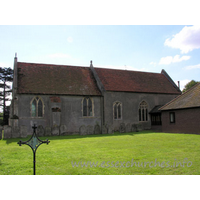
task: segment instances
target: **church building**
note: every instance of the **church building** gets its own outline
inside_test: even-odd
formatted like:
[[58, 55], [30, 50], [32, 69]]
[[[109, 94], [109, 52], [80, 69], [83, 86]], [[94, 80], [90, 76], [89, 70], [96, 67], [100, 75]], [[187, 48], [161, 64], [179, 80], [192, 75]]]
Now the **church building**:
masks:
[[[110, 69], [93, 67], [92, 60], [89, 67], [62, 65], [42, 64], [19, 62], [15, 56], [14, 63], [14, 74], [12, 100], [10, 111], [10, 115], [9, 124], [12, 128], [12, 137], [21, 136], [14, 133], [18, 129], [27, 131], [28, 135], [32, 134], [32, 125], [37, 124], [39, 135], [58, 135], [79, 134], [83, 135], [88, 134], [111, 133], [118, 131], [123, 132], [127, 132], [136, 131], [140, 129], [150, 129], [162, 125], [159, 108], [182, 93], [179, 88], [170, 77], [164, 69], [159, 73], [155, 73]], [[24, 131], [18, 131], [20, 135]]]

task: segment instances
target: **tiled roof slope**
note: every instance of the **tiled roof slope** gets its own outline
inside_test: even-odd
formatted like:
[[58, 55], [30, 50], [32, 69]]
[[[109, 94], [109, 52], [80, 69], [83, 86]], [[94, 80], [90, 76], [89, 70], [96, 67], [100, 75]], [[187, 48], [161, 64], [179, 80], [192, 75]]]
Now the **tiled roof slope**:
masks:
[[200, 107], [200, 83], [197, 84], [189, 90], [181, 95], [177, 97], [165, 105], [161, 108], [159, 109], [161, 110], [165, 110], [182, 109], [196, 107]]
[[105, 90], [110, 91], [117, 91], [132, 92], [153, 93], [180, 94], [180, 91], [177, 90], [163, 74], [133, 71], [122, 70], [118, 70], [99, 68], [95, 68], [96, 71], [101, 81], [104, 86]]
[[62, 65], [40, 64], [27, 63], [17, 62], [18, 78], [18, 93], [23, 94], [52, 94], [75, 95], [101, 95], [101, 94], [97, 86], [91, 71], [89, 67], [85, 67], [66, 66]]

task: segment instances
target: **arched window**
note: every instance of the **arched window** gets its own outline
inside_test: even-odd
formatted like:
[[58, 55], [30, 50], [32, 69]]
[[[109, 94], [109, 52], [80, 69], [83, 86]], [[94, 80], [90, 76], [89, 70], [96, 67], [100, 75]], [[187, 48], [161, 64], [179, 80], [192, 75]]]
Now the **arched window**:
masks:
[[87, 97], [86, 97], [82, 100], [82, 104], [83, 110], [82, 108], [83, 112], [83, 116], [93, 116], [93, 103], [91, 98]]
[[44, 104], [41, 98], [39, 97], [34, 97], [31, 102], [31, 117], [43, 117], [44, 113]]
[[148, 106], [146, 102], [144, 101], [143, 100], [140, 104], [139, 111], [139, 121], [148, 121]]
[[113, 113], [114, 119], [121, 119], [122, 117], [122, 103], [118, 102], [114, 102], [113, 107]]

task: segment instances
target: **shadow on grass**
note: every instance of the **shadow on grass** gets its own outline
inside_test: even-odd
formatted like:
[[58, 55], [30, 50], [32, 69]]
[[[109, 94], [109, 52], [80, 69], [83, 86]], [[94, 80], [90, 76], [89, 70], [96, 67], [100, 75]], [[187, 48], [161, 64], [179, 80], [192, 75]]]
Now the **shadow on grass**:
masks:
[[[106, 134], [90, 135], [69, 135], [53, 136], [48, 136], [38, 137], [42, 140], [44, 140], [48, 139], [49, 141], [54, 140], [68, 139], [72, 139], [89, 138], [103, 137], [107, 137], [126, 136], [133, 136], [141, 134], [145, 134], [158, 133], [150, 130], [146, 130], [146, 131], [137, 132], [123, 133], [116, 132], [112, 134]], [[15, 141], [18, 146], [17, 142], [18, 143], [20, 140], [24, 141], [28, 141], [26, 140], [30, 139], [31, 135], [30, 135], [25, 138], [15, 138], [7, 139], [3, 139], [3, 141], [6, 141], [6, 144], [15, 143]]]

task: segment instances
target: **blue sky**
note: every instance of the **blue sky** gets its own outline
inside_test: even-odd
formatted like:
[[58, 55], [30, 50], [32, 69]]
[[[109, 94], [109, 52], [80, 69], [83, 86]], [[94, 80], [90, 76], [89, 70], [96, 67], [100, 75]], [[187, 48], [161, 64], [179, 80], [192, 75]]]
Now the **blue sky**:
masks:
[[178, 25], [167, 25], [111, 25], [103, 26], [99, 25], [93, 26], [82, 25], [78, 26], [69, 25], [43, 26], [17, 26], [7, 25], [9, 26], [0, 25], [0, 67], [13, 67], [13, 61], [15, 53], [17, 53], [18, 61], [23, 62], [58, 64], [68, 65], [89, 66], [92, 59], [94, 67], [101, 67], [128, 70], [135, 70], [160, 73], [162, 69], [165, 69], [175, 82], [180, 81], [181, 89], [188, 81], [192, 80], [200, 81], [200, 26]]

